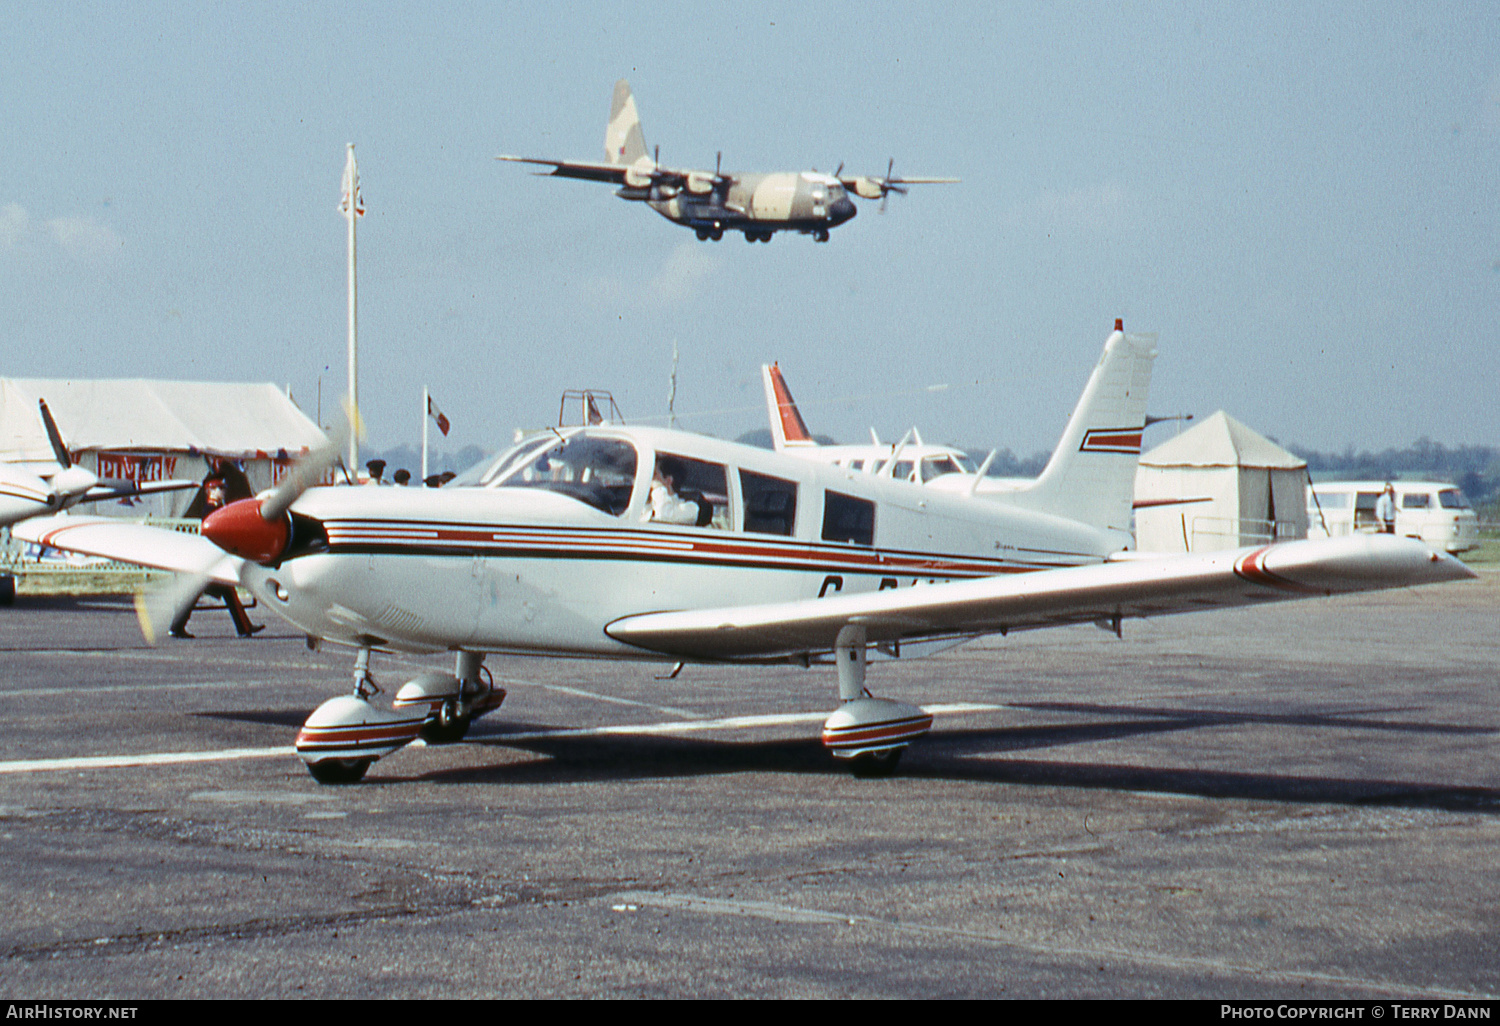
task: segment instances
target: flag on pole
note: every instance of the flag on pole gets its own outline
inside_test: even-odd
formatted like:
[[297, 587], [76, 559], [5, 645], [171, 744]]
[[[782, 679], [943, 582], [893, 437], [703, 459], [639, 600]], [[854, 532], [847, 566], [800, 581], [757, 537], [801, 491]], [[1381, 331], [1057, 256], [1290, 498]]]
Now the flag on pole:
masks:
[[342, 181], [342, 190], [339, 211], [347, 218], [354, 216], [362, 217], [366, 213], [360, 190], [359, 177], [352, 145], [350, 147]]
[[435, 404], [429, 395], [427, 399], [427, 413], [436, 423], [441, 433], [445, 436], [449, 433], [450, 422]]

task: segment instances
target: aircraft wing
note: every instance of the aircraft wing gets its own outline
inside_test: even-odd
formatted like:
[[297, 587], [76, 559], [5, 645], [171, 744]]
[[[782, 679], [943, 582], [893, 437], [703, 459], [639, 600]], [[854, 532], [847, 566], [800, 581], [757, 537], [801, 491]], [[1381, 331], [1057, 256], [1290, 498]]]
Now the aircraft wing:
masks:
[[572, 161], [502, 155], [497, 160], [550, 166], [553, 170], [535, 173], [544, 176], [554, 176], [612, 183], [633, 188], [642, 188], [652, 185], [668, 185], [685, 186], [698, 193], [706, 193], [717, 187], [724, 187], [732, 183], [732, 179], [714, 172], [683, 170], [658, 166], [648, 162], [631, 165], [601, 162]]
[[607, 182], [611, 182], [622, 185], [626, 183], [626, 172], [630, 170], [630, 165], [559, 160], [502, 155], [495, 159], [513, 162], [520, 162], [551, 166], [553, 170], [549, 172], [538, 172], [538, 174]]
[[137, 482], [126, 480], [103, 479], [86, 493], [78, 502], [89, 502], [104, 501], [177, 490], [195, 489], [203, 485], [200, 481], [189, 479], [174, 479], [145, 482]]
[[110, 517], [55, 516], [24, 521], [12, 527], [12, 535], [18, 539], [59, 549], [170, 571], [206, 575], [218, 583], [233, 585], [239, 584], [239, 569], [243, 562], [199, 535], [124, 521]]
[[1415, 540], [1381, 534], [1322, 540], [1303, 540], [1224, 552], [1143, 558], [1093, 565], [782, 603], [629, 616], [609, 624], [605, 631], [616, 640], [678, 657], [717, 660], [786, 658], [832, 651], [840, 629], [849, 624], [863, 624], [871, 644], [986, 634], [1090, 622], [1116, 627], [1122, 618], [1153, 616], [1297, 598], [1400, 587], [1475, 577], [1474, 573], [1452, 557], [1436, 553]]

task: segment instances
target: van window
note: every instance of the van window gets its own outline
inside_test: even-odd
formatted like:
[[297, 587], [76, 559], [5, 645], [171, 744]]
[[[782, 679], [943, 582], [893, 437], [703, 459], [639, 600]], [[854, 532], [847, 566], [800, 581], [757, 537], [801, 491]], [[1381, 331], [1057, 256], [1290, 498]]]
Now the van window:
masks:
[[743, 506], [742, 529], [747, 532], [787, 536], [794, 534], [798, 484], [794, 482], [755, 473], [741, 469], [739, 473]]
[[1425, 509], [1430, 508], [1431, 502], [1431, 494], [1423, 492], [1421, 493], [1412, 492], [1402, 495], [1401, 508], [1406, 509]]
[[1440, 505], [1445, 509], [1469, 509], [1470, 507], [1466, 497], [1460, 489], [1452, 488], [1439, 491], [1438, 496]]
[[1315, 491], [1314, 495], [1317, 505], [1326, 510], [1346, 509], [1350, 507], [1352, 495], [1347, 492], [1319, 492]]
[[1378, 526], [1375, 511], [1380, 492], [1359, 492], [1356, 497], [1354, 520], [1355, 529], [1372, 528]]
[[824, 500], [824, 516], [822, 538], [827, 541], [846, 542], [863, 545], [873, 545], [875, 506], [873, 502], [826, 490]]

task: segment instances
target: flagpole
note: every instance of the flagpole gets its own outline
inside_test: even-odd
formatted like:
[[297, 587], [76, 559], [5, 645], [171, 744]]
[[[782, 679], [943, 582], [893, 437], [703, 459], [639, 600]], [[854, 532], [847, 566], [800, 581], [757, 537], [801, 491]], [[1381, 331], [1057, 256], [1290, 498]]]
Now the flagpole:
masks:
[[[348, 388], [349, 400], [354, 410], [358, 410], [357, 341], [357, 284], [356, 261], [356, 235], [358, 174], [353, 142], [346, 145], [348, 150], [347, 172], [351, 177], [351, 193], [348, 198], [349, 208], [346, 213], [348, 224]], [[350, 430], [348, 471], [357, 480], [359, 463], [358, 444], [358, 432]]]
[[428, 476], [428, 453], [429, 449], [428, 432], [428, 425], [430, 410], [430, 396], [428, 388], [424, 385], [423, 394], [421, 457], [421, 478], [424, 485]]

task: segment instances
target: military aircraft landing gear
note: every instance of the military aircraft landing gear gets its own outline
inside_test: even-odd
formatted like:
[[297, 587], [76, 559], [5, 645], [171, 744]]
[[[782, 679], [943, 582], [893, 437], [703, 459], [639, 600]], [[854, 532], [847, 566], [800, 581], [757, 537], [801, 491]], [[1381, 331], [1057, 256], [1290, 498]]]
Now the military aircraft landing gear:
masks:
[[848, 760], [850, 771], [858, 778], [888, 777], [896, 768], [902, 753], [911, 741], [928, 733], [933, 719], [930, 713], [912, 704], [872, 696], [864, 685], [867, 662], [867, 630], [862, 624], [849, 624], [840, 629], [835, 644], [835, 656], [838, 666], [840, 696], [844, 704], [825, 721], [822, 733], [823, 743], [835, 759]]
[[829, 240], [829, 232], [825, 229], [819, 229], [813, 232], [813, 237], [816, 242], [825, 243]]

